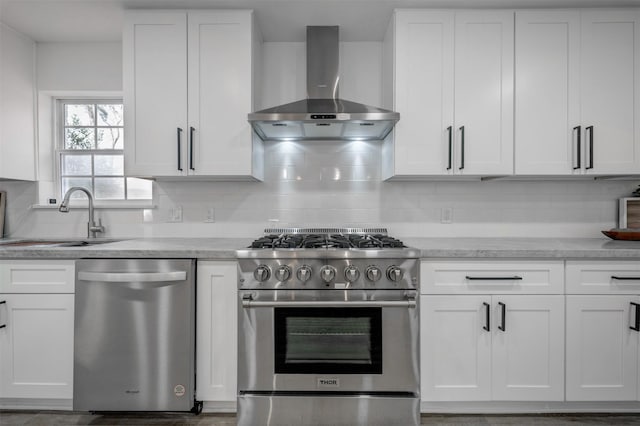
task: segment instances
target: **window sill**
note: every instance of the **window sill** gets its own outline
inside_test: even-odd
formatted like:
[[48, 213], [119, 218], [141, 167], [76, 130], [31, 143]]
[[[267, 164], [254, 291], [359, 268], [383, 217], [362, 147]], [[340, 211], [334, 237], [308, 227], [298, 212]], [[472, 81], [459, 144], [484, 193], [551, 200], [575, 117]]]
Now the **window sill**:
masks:
[[[94, 203], [94, 209], [99, 210], [109, 210], [132, 209], [156, 209], [157, 205], [149, 203], [135, 203], [128, 202], [124, 203]], [[60, 204], [33, 204], [30, 209], [45, 209], [53, 209], [58, 210]], [[69, 205], [70, 209], [88, 209], [88, 203], [73, 203]]]

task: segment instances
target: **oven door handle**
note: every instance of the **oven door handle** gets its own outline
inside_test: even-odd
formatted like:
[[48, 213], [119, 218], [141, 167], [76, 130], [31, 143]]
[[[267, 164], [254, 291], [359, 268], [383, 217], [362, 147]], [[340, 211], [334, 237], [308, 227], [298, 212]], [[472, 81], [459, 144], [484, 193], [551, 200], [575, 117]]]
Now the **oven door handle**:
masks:
[[411, 298], [406, 300], [390, 301], [256, 301], [249, 299], [242, 299], [242, 306], [245, 308], [250, 308], [254, 307], [258, 308], [267, 307], [349, 307], [400, 307], [415, 308], [417, 305], [416, 299]]

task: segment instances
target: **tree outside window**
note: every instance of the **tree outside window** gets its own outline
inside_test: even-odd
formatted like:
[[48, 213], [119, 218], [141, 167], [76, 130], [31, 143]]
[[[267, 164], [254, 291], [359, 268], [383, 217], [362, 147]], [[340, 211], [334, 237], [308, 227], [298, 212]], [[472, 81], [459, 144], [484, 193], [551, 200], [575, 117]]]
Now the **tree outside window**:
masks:
[[[60, 102], [61, 131], [60, 156], [60, 178], [62, 196], [72, 186], [85, 187], [93, 193], [96, 200], [150, 200], [152, 196], [152, 185], [150, 181], [126, 176], [124, 172], [124, 128], [123, 105], [121, 101], [105, 100], [82, 100], [78, 101], [64, 100]], [[83, 192], [75, 192], [72, 198], [87, 198]]]

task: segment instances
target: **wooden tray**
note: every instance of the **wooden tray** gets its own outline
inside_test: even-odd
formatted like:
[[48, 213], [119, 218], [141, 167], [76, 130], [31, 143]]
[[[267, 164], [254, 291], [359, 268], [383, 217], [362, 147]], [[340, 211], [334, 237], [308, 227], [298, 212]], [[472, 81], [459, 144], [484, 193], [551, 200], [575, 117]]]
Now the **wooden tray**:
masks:
[[602, 231], [603, 234], [612, 239], [617, 240], [640, 241], [640, 229], [634, 228], [632, 229], [613, 229], [606, 231]]

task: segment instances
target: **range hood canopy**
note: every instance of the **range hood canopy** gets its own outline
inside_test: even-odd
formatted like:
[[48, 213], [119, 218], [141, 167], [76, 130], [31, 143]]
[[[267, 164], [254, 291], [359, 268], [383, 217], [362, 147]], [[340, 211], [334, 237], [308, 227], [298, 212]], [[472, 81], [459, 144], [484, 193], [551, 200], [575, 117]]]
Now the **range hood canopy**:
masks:
[[301, 100], [248, 114], [248, 120], [257, 134], [264, 140], [380, 140], [385, 138], [399, 119], [399, 113], [338, 98], [339, 66], [339, 30], [337, 26], [307, 26], [307, 99]]

